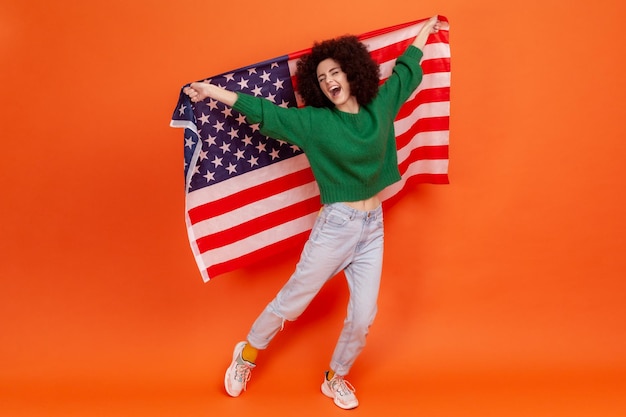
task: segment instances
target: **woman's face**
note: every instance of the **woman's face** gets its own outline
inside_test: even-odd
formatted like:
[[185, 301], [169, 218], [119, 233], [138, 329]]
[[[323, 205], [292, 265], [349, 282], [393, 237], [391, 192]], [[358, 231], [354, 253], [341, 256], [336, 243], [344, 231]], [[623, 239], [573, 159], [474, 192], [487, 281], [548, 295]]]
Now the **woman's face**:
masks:
[[319, 63], [317, 69], [317, 78], [321, 89], [325, 96], [340, 110], [349, 111], [351, 106], [356, 105], [356, 98], [351, 95], [350, 87], [346, 74], [341, 68], [340, 64], [332, 58], [327, 58]]

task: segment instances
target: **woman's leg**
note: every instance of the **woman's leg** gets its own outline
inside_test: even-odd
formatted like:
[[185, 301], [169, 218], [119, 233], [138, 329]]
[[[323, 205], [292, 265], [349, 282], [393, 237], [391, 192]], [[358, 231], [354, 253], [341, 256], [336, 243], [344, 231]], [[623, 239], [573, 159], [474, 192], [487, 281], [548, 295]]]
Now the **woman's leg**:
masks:
[[353, 260], [345, 270], [346, 277], [350, 291], [350, 298], [344, 325], [332, 357], [330, 366], [335, 373], [341, 376], [347, 375], [355, 360], [365, 346], [367, 334], [377, 312], [377, 302], [379, 291], [382, 268], [384, 233], [382, 210], [379, 209], [371, 212], [363, 221], [362, 237], [356, 246], [356, 251]]
[[354, 220], [356, 210], [352, 209], [341, 204], [325, 205], [317, 219], [294, 272], [288, 281], [255, 321], [248, 335], [248, 342], [257, 349], [265, 349], [273, 338], [283, 326], [285, 320], [294, 321], [301, 315], [326, 282], [342, 270], [351, 262], [360, 232], [360, 222]]

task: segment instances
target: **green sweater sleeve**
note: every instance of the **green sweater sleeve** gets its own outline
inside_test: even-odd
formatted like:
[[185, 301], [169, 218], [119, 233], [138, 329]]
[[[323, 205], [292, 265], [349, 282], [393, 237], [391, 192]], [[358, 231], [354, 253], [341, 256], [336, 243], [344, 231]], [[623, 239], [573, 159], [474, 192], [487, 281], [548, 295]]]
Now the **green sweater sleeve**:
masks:
[[420, 63], [423, 56], [423, 51], [416, 47], [411, 45], [399, 56], [393, 69], [392, 73], [381, 87], [379, 93], [380, 99], [385, 103], [382, 105], [395, 115], [403, 104], [408, 99], [422, 81], [423, 73]]
[[238, 97], [233, 107], [233, 109], [245, 115], [250, 123], [259, 124], [259, 128], [262, 134], [272, 138], [285, 141], [304, 149], [306, 145], [307, 138], [311, 131], [313, 125], [312, 108], [283, 108], [264, 98], [256, 97], [243, 93], [237, 92]]

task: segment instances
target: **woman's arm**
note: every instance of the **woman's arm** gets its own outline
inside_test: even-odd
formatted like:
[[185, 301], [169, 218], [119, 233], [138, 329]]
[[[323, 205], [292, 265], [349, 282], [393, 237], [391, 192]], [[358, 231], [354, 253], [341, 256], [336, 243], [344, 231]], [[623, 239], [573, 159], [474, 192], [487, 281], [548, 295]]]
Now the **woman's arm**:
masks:
[[233, 106], [237, 99], [237, 95], [236, 93], [206, 82], [195, 82], [190, 84], [190, 86], [184, 88], [183, 92], [189, 96], [192, 102], [199, 102], [207, 98], [211, 98], [221, 102], [229, 106]]
[[306, 139], [311, 135], [313, 123], [309, 111], [305, 112], [295, 107], [289, 108], [283, 108], [264, 98], [239, 93], [205, 82], [193, 82], [182, 90], [188, 95], [194, 104], [209, 98], [221, 102], [246, 116], [246, 120], [250, 123], [259, 123], [261, 133], [272, 138], [286, 141], [304, 149]]
[[429, 35], [432, 33], [437, 33], [440, 27], [440, 23], [437, 14], [428, 20], [421, 29], [414, 41], [412, 45], [422, 50], [423, 50]]

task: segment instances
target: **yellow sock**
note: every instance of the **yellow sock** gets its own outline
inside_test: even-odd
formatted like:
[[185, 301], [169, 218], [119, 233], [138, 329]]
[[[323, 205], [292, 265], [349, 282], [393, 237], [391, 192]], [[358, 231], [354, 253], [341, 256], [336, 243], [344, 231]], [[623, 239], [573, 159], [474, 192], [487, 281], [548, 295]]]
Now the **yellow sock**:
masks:
[[334, 377], [335, 373], [333, 370], [328, 370], [326, 373], [326, 379], [329, 381]]
[[242, 351], [242, 359], [253, 364], [255, 363], [258, 355], [258, 350], [252, 346], [248, 343], [247, 342]]

